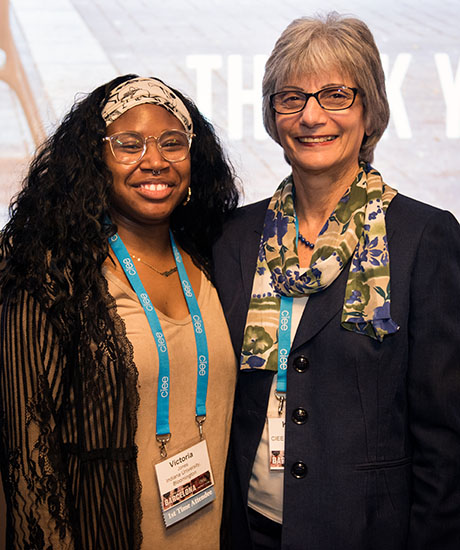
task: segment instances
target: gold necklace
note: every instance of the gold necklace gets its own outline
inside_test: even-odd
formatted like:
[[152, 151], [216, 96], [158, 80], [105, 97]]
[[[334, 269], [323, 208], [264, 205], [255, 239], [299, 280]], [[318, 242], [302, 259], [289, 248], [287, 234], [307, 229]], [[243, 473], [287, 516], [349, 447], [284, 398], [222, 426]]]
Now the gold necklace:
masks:
[[139, 262], [143, 263], [145, 265], [160, 275], [166, 277], [168, 277], [177, 271], [177, 265], [172, 268], [163, 272], [157, 269], [140, 258], [132, 254], [132, 258]]

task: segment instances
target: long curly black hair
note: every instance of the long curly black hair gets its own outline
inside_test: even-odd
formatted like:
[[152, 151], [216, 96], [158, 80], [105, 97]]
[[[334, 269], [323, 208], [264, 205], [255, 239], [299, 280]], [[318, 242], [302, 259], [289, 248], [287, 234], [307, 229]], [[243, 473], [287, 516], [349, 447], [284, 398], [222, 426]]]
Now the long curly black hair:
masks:
[[[109, 253], [108, 237], [116, 233], [116, 226], [104, 222], [109, 211], [112, 176], [103, 159], [103, 138], [107, 130], [101, 112], [113, 88], [137, 75], [129, 74], [117, 78], [101, 86], [75, 103], [55, 132], [38, 150], [23, 184], [22, 189], [10, 205], [10, 218], [3, 230], [0, 245], [0, 298], [23, 289], [33, 294], [59, 323], [61, 327], [80, 316], [83, 303], [96, 324], [98, 315], [106, 313], [102, 267]], [[218, 235], [225, 218], [238, 204], [239, 193], [234, 172], [211, 125], [201, 114], [193, 102], [178, 91], [172, 90], [182, 99], [192, 118], [195, 135], [191, 148], [191, 199], [188, 206], [178, 206], [171, 219], [171, 226], [177, 240], [203, 270], [209, 275], [212, 243]]]

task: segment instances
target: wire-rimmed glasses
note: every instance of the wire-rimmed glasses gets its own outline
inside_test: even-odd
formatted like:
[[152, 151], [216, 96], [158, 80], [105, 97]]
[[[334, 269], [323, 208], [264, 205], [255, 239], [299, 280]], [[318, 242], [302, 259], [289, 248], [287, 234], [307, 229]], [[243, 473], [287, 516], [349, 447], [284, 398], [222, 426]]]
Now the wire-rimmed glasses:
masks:
[[125, 132], [120, 132], [103, 138], [103, 140], [109, 142], [110, 149], [116, 162], [123, 164], [134, 164], [140, 161], [146, 153], [148, 140], [154, 140], [157, 148], [162, 157], [167, 161], [172, 163], [184, 160], [187, 156], [190, 150], [192, 139], [195, 134], [185, 132], [178, 130], [165, 130], [158, 137], [154, 136], [144, 136], [135, 131]]

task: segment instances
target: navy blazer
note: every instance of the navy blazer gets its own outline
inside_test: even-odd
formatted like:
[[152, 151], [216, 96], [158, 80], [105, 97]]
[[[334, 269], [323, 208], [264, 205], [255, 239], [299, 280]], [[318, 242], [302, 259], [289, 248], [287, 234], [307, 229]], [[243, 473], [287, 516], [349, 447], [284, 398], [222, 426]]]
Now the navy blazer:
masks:
[[[324, 291], [310, 296], [296, 333], [288, 362], [282, 550], [460, 550], [460, 227], [453, 215], [398, 194], [390, 204], [386, 217], [391, 277], [391, 316], [401, 329], [381, 342], [346, 330], [340, 325], [348, 268]], [[262, 433], [273, 371], [240, 371], [236, 394], [230, 453], [228, 495], [231, 514], [231, 547], [239, 550], [252, 549], [247, 520], [248, 487], [256, 451]], [[228, 322], [235, 351], [239, 357], [263, 224], [268, 200], [238, 209], [214, 249], [215, 281]], [[298, 407], [307, 411], [307, 421], [300, 425], [293, 420]]]

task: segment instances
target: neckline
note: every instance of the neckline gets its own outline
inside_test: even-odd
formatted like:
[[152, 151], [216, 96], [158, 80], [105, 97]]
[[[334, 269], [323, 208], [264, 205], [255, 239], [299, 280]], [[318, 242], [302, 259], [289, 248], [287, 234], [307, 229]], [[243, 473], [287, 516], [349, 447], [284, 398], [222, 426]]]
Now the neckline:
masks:
[[[142, 307], [134, 290], [125, 282], [120, 279], [104, 265], [103, 270], [103, 274], [106, 279], [120, 288], [128, 297], [136, 302], [142, 310]], [[191, 317], [190, 313], [185, 317], [177, 319], [169, 316], [164, 313], [159, 309], [155, 307], [159, 319], [163, 320], [170, 323], [184, 325], [191, 322]], [[207, 289], [207, 280], [204, 272], [200, 269], [200, 290], [198, 295], [196, 296], [198, 304], [201, 310], [205, 295], [205, 291], [203, 291], [203, 285], [204, 283]]]

